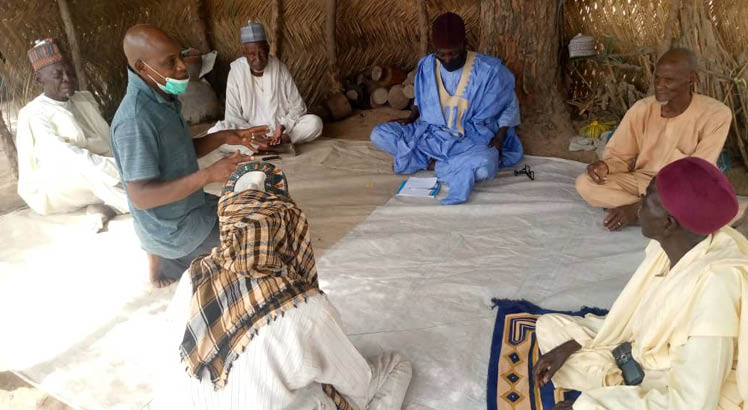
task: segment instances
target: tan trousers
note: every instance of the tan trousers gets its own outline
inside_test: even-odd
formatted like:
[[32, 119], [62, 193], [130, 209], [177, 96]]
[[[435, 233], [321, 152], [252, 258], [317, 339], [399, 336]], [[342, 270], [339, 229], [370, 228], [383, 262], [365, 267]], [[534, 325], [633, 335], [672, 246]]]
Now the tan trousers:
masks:
[[[586, 405], [582, 407], [587, 409], [589, 404], [595, 401], [594, 397], [609, 394], [606, 390], [594, 390], [602, 387], [623, 385], [622, 373], [616, 364], [611, 352], [617, 346], [602, 346], [595, 349], [582, 349], [571, 355], [568, 359], [552, 378], [555, 387], [570, 390], [578, 390], [593, 396], [593, 401], [585, 400]], [[535, 331], [541, 353], [545, 354], [554, 348], [572, 339], [582, 343], [587, 343], [595, 337], [603, 325], [604, 318], [592, 315], [581, 317], [558, 314], [546, 314], [537, 319]], [[737, 385], [735, 370], [729, 372], [723, 384], [717, 410], [740, 410], [742, 401]], [[671, 381], [669, 377], [669, 369], [651, 369], [644, 367], [646, 377], [639, 387], [644, 395], [651, 390], [666, 391], [668, 385]], [[620, 406], [615, 409], [629, 408], [633, 407]]]
[[640, 196], [646, 192], [646, 188], [652, 178], [644, 174], [635, 172], [631, 173], [624, 173], [610, 174], [605, 183], [601, 185], [594, 182], [586, 172], [577, 178], [576, 183], [576, 188], [581, 197], [590, 205], [594, 207], [610, 208], [614, 208], [634, 203], [640, 200]]

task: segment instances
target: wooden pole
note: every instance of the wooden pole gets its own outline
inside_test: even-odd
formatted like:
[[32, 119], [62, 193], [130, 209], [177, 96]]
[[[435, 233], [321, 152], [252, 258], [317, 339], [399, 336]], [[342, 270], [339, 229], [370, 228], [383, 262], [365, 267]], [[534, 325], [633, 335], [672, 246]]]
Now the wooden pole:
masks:
[[18, 164], [16, 147], [12, 135], [5, 122], [3, 116], [2, 111], [0, 111], [0, 140], [2, 143], [2, 148], [5, 153], [7, 159], [13, 176], [17, 179], [18, 177]]
[[73, 65], [75, 69], [79, 87], [82, 91], [87, 89], [87, 79], [83, 67], [77, 35], [71, 15], [67, 0], [57, 0], [61, 18], [63, 22], [70, 50]]
[[419, 43], [419, 50], [420, 56], [425, 56], [428, 52], [428, 42], [429, 38], [428, 21], [428, 17], [426, 5], [426, 0], [418, 0], [419, 20], [419, 30], [420, 34]]
[[670, 0], [670, 7], [668, 17], [664, 27], [663, 41], [660, 45], [656, 58], [660, 57], [672, 47], [674, 38], [675, 26], [679, 21], [680, 14], [683, 7], [683, 0]]
[[211, 42], [207, 34], [206, 24], [207, 18], [206, 16], [207, 12], [206, 5], [204, 0], [193, 0], [193, 2], [195, 9], [191, 16], [193, 16], [192, 26], [193, 32], [197, 38], [198, 44], [193, 45], [199, 49], [201, 53], [207, 53], [213, 49]]
[[559, 50], [561, 42], [558, 24], [563, 22], [563, 16], [558, 7], [560, 0], [535, 0], [531, 1], [503, 0], [489, 0], [494, 3], [492, 7], [486, 7], [483, 11], [493, 10], [493, 16], [482, 16], [482, 21], [493, 31], [485, 33], [493, 38], [484, 40], [483, 48], [502, 58], [504, 64], [516, 75], [515, 92], [520, 101], [520, 105], [526, 129], [542, 130], [543, 133], [553, 132], [557, 135], [574, 135], [575, 131], [567, 109], [566, 97], [561, 85]]
[[271, 27], [272, 43], [270, 46], [270, 53], [276, 57], [280, 58], [281, 46], [281, 24], [282, 26], [281, 17], [281, 0], [273, 0], [271, 4]]
[[327, 46], [328, 67], [331, 83], [331, 93], [342, 93], [343, 88], [338, 77], [336, 53], [336, 16], [337, 0], [327, 0], [326, 38]]
[[336, 45], [336, 18], [337, 0], [327, 0], [326, 39], [327, 45], [328, 68], [330, 80], [330, 92], [328, 96], [327, 105], [331, 112], [334, 120], [339, 120], [348, 116], [352, 112], [352, 108], [348, 99], [343, 93], [344, 89], [340, 80], [337, 66]]
[[497, 27], [495, 9], [496, 3], [492, 0], [484, 0], [480, 2], [480, 11], [481, 15], [480, 24], [480, 34], [478, 51], [485, 54], [494, 55], [494, 48], [496, 25]]

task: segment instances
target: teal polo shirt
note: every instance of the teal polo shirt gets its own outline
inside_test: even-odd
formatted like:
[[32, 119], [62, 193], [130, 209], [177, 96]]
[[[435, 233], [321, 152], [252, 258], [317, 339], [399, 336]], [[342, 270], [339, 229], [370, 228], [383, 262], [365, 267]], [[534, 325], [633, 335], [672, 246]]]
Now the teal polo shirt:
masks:
[[[198, 171], [198, 164], [190, 130], [181, 113], [181, 104], [177, 98], [165, 98], [153, 89], [132, 70], [128, 68], [128, 84], [127, 91], [111, 123], [111, 140], [113, 153], [125, 189], [128, 182], [148, 180], [171, 181]], [[180, 258], [194, 251], [207, 237], [217, 222], [217, 198], [207, 194], [201, 189], [181, 200], [147, 210], [138, 210], [128, 196], [129, 207], [134, 220], [135, 230], [143, 247], [146, 251], [168, 259]]]

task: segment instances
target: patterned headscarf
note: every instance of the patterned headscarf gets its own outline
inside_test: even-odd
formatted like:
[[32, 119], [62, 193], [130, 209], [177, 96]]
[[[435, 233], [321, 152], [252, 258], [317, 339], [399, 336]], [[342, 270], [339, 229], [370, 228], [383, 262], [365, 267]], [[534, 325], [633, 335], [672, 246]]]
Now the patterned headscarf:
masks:
[[[221, 197], [218, 207], [221, 244], [209, 254], [193, 261], [189, 270], [193, 288], [189, 319], [181, 346], [181, 354], [190, 375], [199, 379], [203, 369], [207, 367], [215, 389], [225, 387], [232, 362], [237, 359], [261, 328], [278, 319], [309, 297], [323, 293], [318, 286], [316, 265], [306, 216], [288, 196], [254, 190], [228, 192]], [[322, 389], [334, 402], [338, 410], [354, 410], [347, 401], [332, 385], [324, 384]]]
[[53, 39], [48, 38], [43, 40], [37, 40], [34, 47], [28, 50], [27, 54], [35, 72], [45, 67], [63, 60], [63, 56]]
[[189, 269], [193, 288], [189, 319], [181, 347], [182, 356], [189, 374], [197, 378], [207, 366], [216, 388], [224, 387], [230, 366], [261, 328], [270, 323], [311, 296], [320, 294], [314, 257], [306, 216], [289, 198], [259, 191], [248, 190], [223, 196], [219, 202], [220, 245], [209, 254], [193, 261]]

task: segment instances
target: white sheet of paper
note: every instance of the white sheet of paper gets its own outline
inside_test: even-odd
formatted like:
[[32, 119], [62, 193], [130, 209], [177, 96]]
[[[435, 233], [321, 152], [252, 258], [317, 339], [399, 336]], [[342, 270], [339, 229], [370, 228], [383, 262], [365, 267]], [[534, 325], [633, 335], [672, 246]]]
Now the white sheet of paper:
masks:
[[428, 197], [433, 197], [434, 195], [430, 194], [433, 192], [433, 188], [429, 189], [411, 188], [402, 188], [396, 195], [403, 196]]
[[432, 189], [436, 186], [437, 182], [437, 177], [410, 177], [407, 181], [404, 188], [421, 189], [428, 189], [428, 190]]
[[410, 177], [407, 181], [406, 180], [396, 194], [399, 196], [424, 197], [433, 197], [439, 191], [435, 192], [434, 191], [437, 184], [437, 177]]

